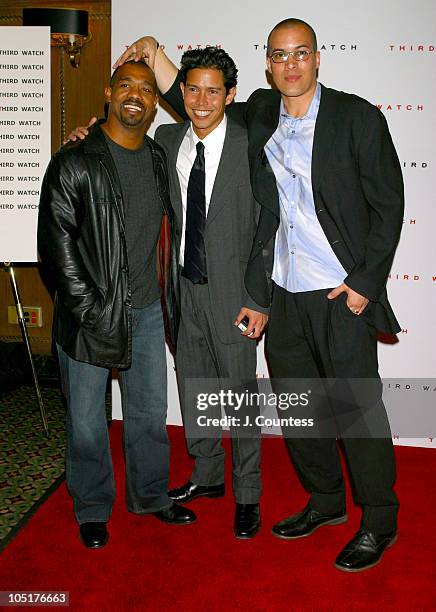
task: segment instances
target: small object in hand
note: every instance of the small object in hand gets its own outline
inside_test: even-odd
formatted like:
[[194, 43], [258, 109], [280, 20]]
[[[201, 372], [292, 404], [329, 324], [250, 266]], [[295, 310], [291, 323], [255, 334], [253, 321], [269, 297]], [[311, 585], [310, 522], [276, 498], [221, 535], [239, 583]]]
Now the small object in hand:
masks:
[[244, 317], [240, 322], [238, 325], [238, 328], [243, 332], [247, 331], [249, 323], [249, 319], [248, 316], [244, 316]]

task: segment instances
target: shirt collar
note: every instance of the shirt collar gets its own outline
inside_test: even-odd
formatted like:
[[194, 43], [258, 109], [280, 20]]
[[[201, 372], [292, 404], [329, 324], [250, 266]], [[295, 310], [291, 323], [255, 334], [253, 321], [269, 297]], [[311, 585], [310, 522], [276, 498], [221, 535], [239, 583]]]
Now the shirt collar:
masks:
[[307, 112], [304, 116], [296, 118], [292, 116], [287, 113], [284, 105], [283, 100], [281, 101], [280, 112], [280, 124], [282, 124], [289, 120], [294, 121], [298, 121], [310, 119], [312, 120], [316, 120], [319, 108], [321, 96], [321, 86], [318, 81], [315, 92], [310, 105]]
[[209, 134], [202, 140], [196, 135], [191, 124], [188, 130], [187, 134], [189, 142], [189, 146], [190, 152], [196, 148], [196, 144], [201, 140], [205, 148], [206, 151], [214, 150], [223, 144], [225, 138], [227, 123], [227, 118], [225, 114], [223, 118], [217, 127]]

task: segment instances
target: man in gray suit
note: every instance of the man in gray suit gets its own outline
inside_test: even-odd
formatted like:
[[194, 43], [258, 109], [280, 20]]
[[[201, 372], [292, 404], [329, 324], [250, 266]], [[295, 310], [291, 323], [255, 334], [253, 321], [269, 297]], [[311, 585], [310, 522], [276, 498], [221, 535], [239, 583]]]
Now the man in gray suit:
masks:
[[[186, 380], [194, 378], [245, 380], [256, 377], [256, 342], [266, 325], [268, 309], [261, 307], [249, 297], [244, 284], [244, 275], [257, 225], [259, 206], [253, 197], [250, 185], [246, 131], [224, 115], [226, 107], [232, 102], [236, 92], [237, 69], [232, 59], [221, 49], [208, 48], [186, 52], [181, 60], [182, 81], [181, 85], [186, 113], [190, 120], [180, 124], [159, 126], [154, 138], [165, 150], [169, 167], [170, 195], [176, 218], [177, 251], [180, 265], [180, 287], [181, 319], [177, 345], [176, 364], [180, 398], [185, 425], [197, 416], [197, 407], [186, 400]], [[260, 526], [259, 498], [261, 491], [260, 462], [260, 438], [241, 438], [235, 430], [232, 437], [233, 485], [236, 502], [234, 531], [237, 538], [254, 537]], [[195, 457], [195, 466], [190, 480], [180, 488], [169, 491], [170, 497], [182, 504], [200, 496], [217, 497], [224, 495], [224, 452], [220, 435], [215, 437], [187, 438], [188, 451]], [[248, 318], [247, 330], [241, 333], [237, 326], [244, 317]], [[221, 417], [221, 406], [217, 406], [215, 416]]]

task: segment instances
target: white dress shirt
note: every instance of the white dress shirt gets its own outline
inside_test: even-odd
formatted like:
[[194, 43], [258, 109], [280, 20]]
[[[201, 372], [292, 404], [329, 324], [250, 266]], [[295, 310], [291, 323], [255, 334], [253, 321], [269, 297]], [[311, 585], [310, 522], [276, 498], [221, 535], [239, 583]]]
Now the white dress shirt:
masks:
[[[195, 133], [191, 124], [184, 137], [179, 150], [176, 166], [181, 190], [182, 206], [183, 215], [182, 232], [179, 263], [182, 267], [184, 263], [185, 234], [186, 222], [187, 192], [190, 173], [197, 154], [196, 145], [201, 139]], [[227, 123], [227, 119], [225, 115], [220, 124], [209, 134], [202, 141], [204, 146], [205, 162], [205, 170], [206, 180], [205, 184], [206, 198], [206, 216], [207, 216], [214, 184], [221, 156], [225, 138]]]

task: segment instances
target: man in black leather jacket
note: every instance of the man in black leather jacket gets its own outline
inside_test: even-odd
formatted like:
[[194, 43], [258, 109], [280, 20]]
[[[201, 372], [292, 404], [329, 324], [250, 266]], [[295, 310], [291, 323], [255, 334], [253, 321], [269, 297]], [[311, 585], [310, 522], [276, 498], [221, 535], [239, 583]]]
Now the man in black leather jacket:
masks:
[[[106, 525], [111, 513], [115, 492], [105, 410], [105, 391], [110, 368], [118, 368], [123, 401], [127, 507], [136, 514], [152, 514], [164, 522], [186, 524], [196, 519], [192, 512], [174, 503], [167, 495], [169, 448], [165, 425], [167, 408], [165, 339], [157, 267], [157, 245], [164, 213], [171, 219], [164, 152], [145, 133], [157, 102], [154, 73], [144, 64], [127, 63], [115, 71], [105, 93], [109, 108], [107, 121], [95, 126], [86, 140], [66, 146], [55, 155], [48, 166], [41, 192], [38, 229], [38, 246], [42, 261], [50, 267], [57, 285], [54, 325], [54, 338], [57, 344], [63, 390], [68, 403], [66, 465], [68, 486], [73, 499], [82, 542], [88, 547], [97, 548], [106, 544], [108, 537]], [[174, 337], [178, 317], [170, 307], [168, 320]], [[166, 294], [174, 290], [168, 281]]]

